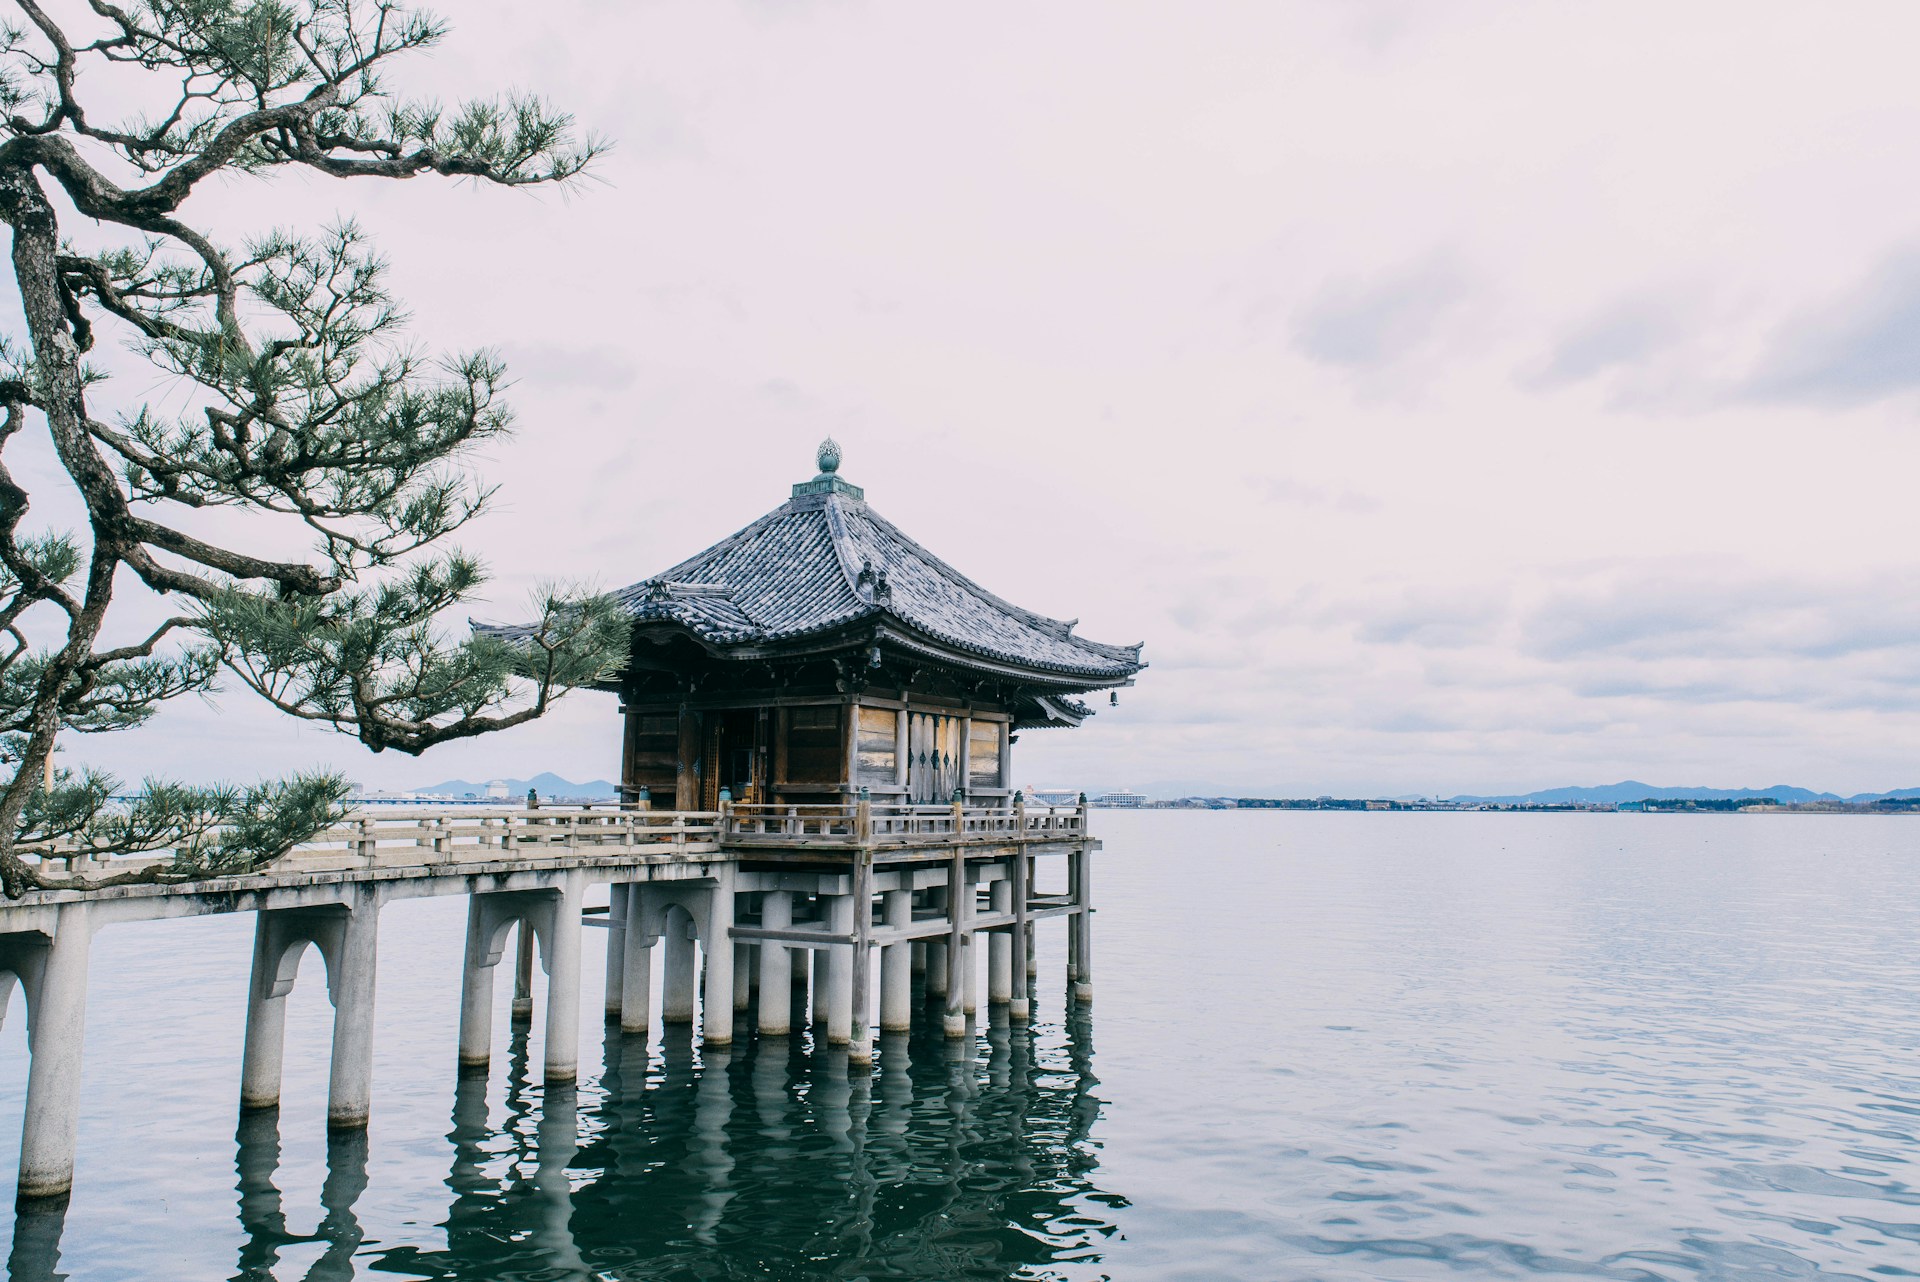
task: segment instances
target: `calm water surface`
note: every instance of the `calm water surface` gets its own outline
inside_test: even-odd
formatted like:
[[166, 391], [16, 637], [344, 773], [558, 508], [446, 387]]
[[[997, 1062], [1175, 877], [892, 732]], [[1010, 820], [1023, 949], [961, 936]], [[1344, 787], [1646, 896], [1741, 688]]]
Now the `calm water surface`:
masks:
[[[365, 1139], [328, 1144], [323, 1127], [328, 1008], [312, 957], [291, 1000], [286, 1098], [277, 1120], [235, 1119], [250, 919], [222, 918], [110, 928], [95, 943], [78, 1190], [66, 1215], [9, 1222], [11, 1279], [908, 1279], [1880, 1279], [1920, 1273], [1920, 818], [1266, 814], [1100, 814], [1095, 1007], [1070, 1018], [1062, 1005], [1062, 926], [1044, 927], [1033, 1032], [983, 1026], [974, 1041], [888, 1040], [871, 1076], [810, 1045], [702, 1054], [682, 1037], [600, 1042], [597, 983], [589, 983], [581, 1087], [543, 1093], [503, 1015], [493, 1077], [461, 1084], [453, 1072], [462, 903], [400, 902], [383, 913], [375, 1123]], [[26, 1051], [18, 1008], [0, 1033], [0, 1147], [15, 1153]], [[588, 932], [590, 976], [603, 936]]]

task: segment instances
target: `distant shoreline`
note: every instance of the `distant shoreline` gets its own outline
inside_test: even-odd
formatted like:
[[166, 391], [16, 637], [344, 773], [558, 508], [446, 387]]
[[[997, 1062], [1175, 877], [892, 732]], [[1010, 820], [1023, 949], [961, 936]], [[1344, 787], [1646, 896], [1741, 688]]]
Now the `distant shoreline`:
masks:
[[1099, 801], [1089, 802], [1092, 809], [1134, 811], [1295, 811], [1365, 813], [1494, 813], [1519, 814], [1615, 813], [1630, 814], [1715, 814], [1728, 815], [1773, 814], [1920, 815], [1920, 802], [1910, 798], [1862, 803], [1842, 802], [1800, 802], [1778, 803], [1744, 800], [1732, 802], [1651, 799], [1639, 802], [1609, 803], [1466, 803], [1331, 799], [1297, 800], [1190, 798], [1122, 805], [1102, 805]]

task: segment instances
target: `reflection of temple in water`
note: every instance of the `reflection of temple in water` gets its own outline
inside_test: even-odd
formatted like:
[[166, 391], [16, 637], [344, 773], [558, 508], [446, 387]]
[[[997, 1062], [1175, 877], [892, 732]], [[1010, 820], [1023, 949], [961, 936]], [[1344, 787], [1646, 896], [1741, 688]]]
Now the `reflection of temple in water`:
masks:
[[[295, 1234], [275, 1180], [281, 1144], [274, 1114], [246, 1115], [238, 1135], [239, 1279], [324, 1282], [362, 1276], [566, 1282], [613, 1279], [857, 1276], [947, 1280], [1055, 1277], [1049, 1266], [1099, 1260], [1118, 1199], [1097, 1187], [1090, 1014], [1073, 1010], [1062, 1041], [1000, 1021], [963, 1043], [930, 1033], [890, 1036], [879, 1070], [849, 1072], [844, 1048], [807, 1049], [800, 1039], [758, 1042], [736, 1051], [696, 1051], [685, 1030], [661, 1043], [609, 1031], [599, 1089], [529, 1086], [524, 1032], [514, 1038], [504, 1116], [490, 1117], [484, 1076], [463, 1076], [455, 1089], [444, 1250], [372, 1247], [354, 1263], [364, 1235], [354, 1207], [368, 1185], [365, 1132], [349, 1132], [330, 1141], [318, 1228]], [[58, 1214], [20, 1221], [9, 1262], [9, 1282], [55, 1282], [60, 1228]], [[310, 1263], [298, 1274], [281, 1272], [283, 1254]]]

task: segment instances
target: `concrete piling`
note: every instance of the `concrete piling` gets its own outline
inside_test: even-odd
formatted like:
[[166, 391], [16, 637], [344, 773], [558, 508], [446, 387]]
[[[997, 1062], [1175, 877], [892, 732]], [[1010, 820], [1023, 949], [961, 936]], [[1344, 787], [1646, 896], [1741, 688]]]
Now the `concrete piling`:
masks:
[[[490, 955], [491, 935], [489, 917], [483, 896], [470, 895], [468, 905], [468, 924], [463, 955], [462, 1000], [458, 1040], [458, 1065], [464, 1071], [483, 1070], [489, 1065], [492, 1040], [492, 1021], [494, 960]], [[249, 1024], [249, 1050], [252, 1042], [252, 1020]]]
[[565, 878], [544, 907], [551, 915], [545, 939], [544, 968], [547, 974], [547, 989], [543, 1081], [549, 1084], [571, 1083], [577, 1079], [581, 969], [581, 928], [586, 884], [583, 873], [574, 872]]
[[67, 1197], [71, 1189], [76, 1156], [86, 994], [92, 926], [89, 904], [62, 905], [50, 940], [24, 961], [31, 975], [21, 977], [28, 990], [28, 1037], [30, 1053], [27, 1097], [23, 1120], [17, 1197], [20, 1203]]
[[[988, 942], [989, 969], [988, 988], [988, 1000], [991, 1005], [1000, 1006], [1010, 1004], [1013, 995], [1012, 942], [1012, 930], [999, 929], [991, 932]], [[993, 882], [990, 889], [990, 905], [992, 913], [997, 916], [1011, 913], [1013, 908], [1013, 884], [1011, 879], [1004, 877]]]
[[705, 941], [705, 983], [703, 995], [702, 1042], [709, 1048], [730, 1047], [733, 1037], [735, 944], [730, 935], [735, 921], [735, 896], [732, 878], [728, 874], [709, 894]]
[[328, 1122], [329, 1130], [355, 1130], [368, 1126], [372, 1093], [373, 1029], [377, 960], [377, 931], [380, 902], [375, 893], [363, 893], [347, 912], [333, 919], [334, 927], [321, 937], [322, 955], [327, 959], [329, 987], [334, 1007], [332, 1054], [329, 1079]]
[[696, 978], [696, 958], [693, 921], [684, 909], [677, 907], [668, 910], [665, 943], [662, 1022], [669, 1025], [692, 1024], [694, 1017]]
[[609, 903], [607, 917], [607, 944], [605, 960], [605, 1000], [604, 1015], [606, 1022], [616, 1023], [621, 1020], [624, 1008], [622, 991], [625, 977], [624, 951], [627, 934], [627, 912], [628, 886], [616, 883], [609, 886]]
[[[766, 940], [760, 943], [761, 996], [758, 1014], [758, 1029], [764, 1036], [787, 1036], [791, 1031], [791, 979], [793, 972], [788, 956], [789, 949], [778, 941]], [[762, 895], [762, 928], [769, 930], [788, 930], [791, 926], [793, 893], [785, 890], [769, 890]]]
[[620, 1024], [623, 1034], [645, 1034], [650, 1027], [650, 998], [653, 938], [648, 934], [644, 919], [643, 896], [637, 888], [630, 888], [626, 904], [627, 929], [623, 943], [623, 969]]
[[[852, 1027], [852, 946], [835, 944], [816, 951], [825, 963], [826, 1021], [826, 1041], [831, 1046], [843, 1046], [849, 1043]], [[843, 935], [853, 933], [855, 904], [851, 895], [837, 895], [827, 899], [827, 926], [832, 933]]]
[[[881, 1033], [905, 1032], [911, 1029], [911, 950], [916, 946], [911, 943], [896, 943], [881, 947], [880, 1014], [879, 1020]], [[883, 895], [883, 921], [887, 929], [905, 929], [912, 925], [912, 892], [908, 890], [891, 890]]]

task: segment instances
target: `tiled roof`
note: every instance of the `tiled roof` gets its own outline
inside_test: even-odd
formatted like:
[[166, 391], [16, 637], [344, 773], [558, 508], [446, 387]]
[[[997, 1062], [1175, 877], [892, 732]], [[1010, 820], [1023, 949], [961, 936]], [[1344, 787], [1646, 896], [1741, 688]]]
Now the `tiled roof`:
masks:
[[918, 544], [868, 506], [853, 487], [838, 483], [802, 494], [732, 536], [660, 574], [613, 594], [640, 621], [674, 622], [712, 645], [723, 647], [782, 641], [828, 631], [864, 618], [896, 622], [932, 641], [979, 658], [1099, 683], [1122, 682], [1143, 667], [1139, 646], [1109, 646], [1073, 636], [1072, 625], [1019, 608], [986, 591]]

